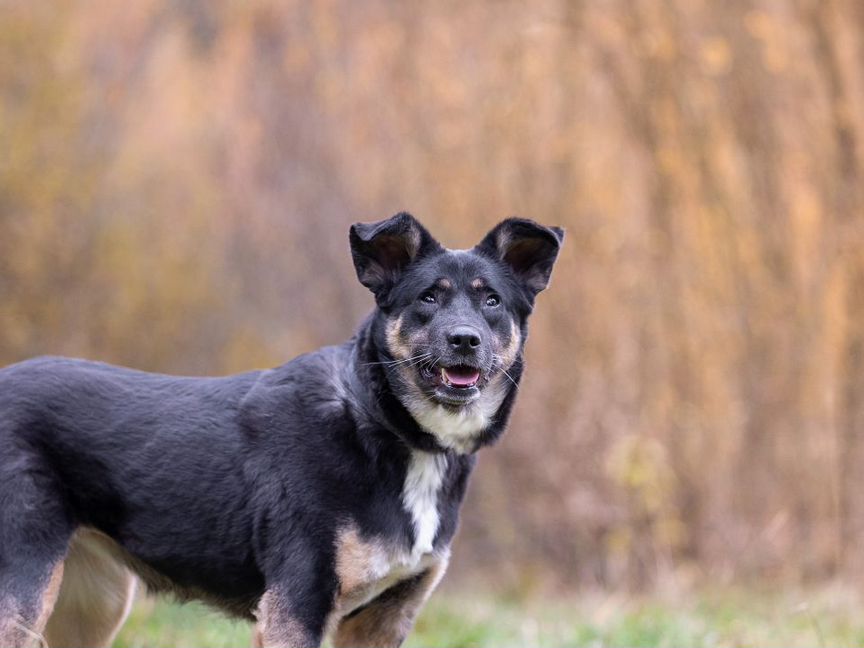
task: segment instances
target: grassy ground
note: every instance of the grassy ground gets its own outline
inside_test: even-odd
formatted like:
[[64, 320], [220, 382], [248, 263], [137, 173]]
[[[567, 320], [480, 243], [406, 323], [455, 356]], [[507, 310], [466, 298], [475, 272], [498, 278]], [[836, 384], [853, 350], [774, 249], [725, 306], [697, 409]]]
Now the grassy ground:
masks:
[[[421, 616], [407, 646], [687, 646], [700, 647], [753, 646], [864, 646], [864, 599], [849, 590], [837, 587], [816, 592], [794, 592], [759, 594], [741, 591], [702, 594], [685, 597], [636, 599], [613, 595], [591, 595], [566, 599], [535, 599], [519, 602], [486, 595], [470, 597], [463, 594], [440, 594], [434, 597]], [[247, 624], [228, 621], [199, 605], [178, 606], [167, 601], [140, 600], [114, 646], [188, 646], [211, 647], [250, 646], [251, 629]]]

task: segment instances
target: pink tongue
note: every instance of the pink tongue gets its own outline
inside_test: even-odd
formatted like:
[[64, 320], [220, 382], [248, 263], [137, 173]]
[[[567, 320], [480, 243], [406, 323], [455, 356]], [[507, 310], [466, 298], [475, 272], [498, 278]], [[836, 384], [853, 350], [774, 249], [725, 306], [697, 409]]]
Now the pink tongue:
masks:
[[465, 387], [471, 385], [479, 379], [480, 372], [477, 370], [449, 368], [451, 369], [445, 369], [447, 378], [452, 385]]

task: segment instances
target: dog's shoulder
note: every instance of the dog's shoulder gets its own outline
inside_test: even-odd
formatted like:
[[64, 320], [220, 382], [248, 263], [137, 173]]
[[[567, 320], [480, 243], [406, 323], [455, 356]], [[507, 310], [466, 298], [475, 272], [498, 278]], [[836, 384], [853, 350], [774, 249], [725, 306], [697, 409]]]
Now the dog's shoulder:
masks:
[[240, 406], [246, 422], [265, 420], [278, 413], [312, 419], [318, 418], [329, 419], [335, 416], [344, 415], [346, 406], [352, 398], [345, 368], [351, 361], [350, 349], [344, 345], [324, 347], [312, 352], [301, 355], [278, 367], [261, 372], [242, 399]]

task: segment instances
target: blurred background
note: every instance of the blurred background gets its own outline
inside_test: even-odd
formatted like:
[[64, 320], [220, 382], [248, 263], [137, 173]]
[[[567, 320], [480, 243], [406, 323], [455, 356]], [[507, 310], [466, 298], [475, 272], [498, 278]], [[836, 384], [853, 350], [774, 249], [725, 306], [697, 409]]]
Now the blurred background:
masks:
[[470, 247], [503, 216], [520, 215], [568, 228], [568, 240], [548, 292], [540, 296], [527, 349], [528, 371], [510, 430], [498, 447], [483, 453], [466, 506], [447, 587], [489, 583], [502, 588], [641, 592], [722, 584], [793, 586], [864, 577], [864, 73], [864, 4], [856, 0], [561, 0], [456, 2], [131, 0], [105, 3], [0, 1], [0, 364], [46, 353], [75, 355], [170, 373], [218, 374], [272, 366], [317, 346], [345, 340], [373, 302], [356, 280], [347, 248], [347, 226], [410, 210], [450, 247]]

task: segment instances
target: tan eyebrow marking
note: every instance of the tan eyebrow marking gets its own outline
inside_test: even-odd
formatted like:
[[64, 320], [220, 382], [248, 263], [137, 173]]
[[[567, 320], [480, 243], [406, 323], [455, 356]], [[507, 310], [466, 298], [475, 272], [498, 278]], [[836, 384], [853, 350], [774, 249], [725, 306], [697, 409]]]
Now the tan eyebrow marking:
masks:
[[480, 278], [476, 278], [471, 282], [471, 286], [476, 289], [482, 289], [486, 284], [484, 280]]
[[441, 289], [446, 290], [452, 288], [452, 284], [451, 283], [448, 279], [444, 278], [437, 280], [436, 285]]

